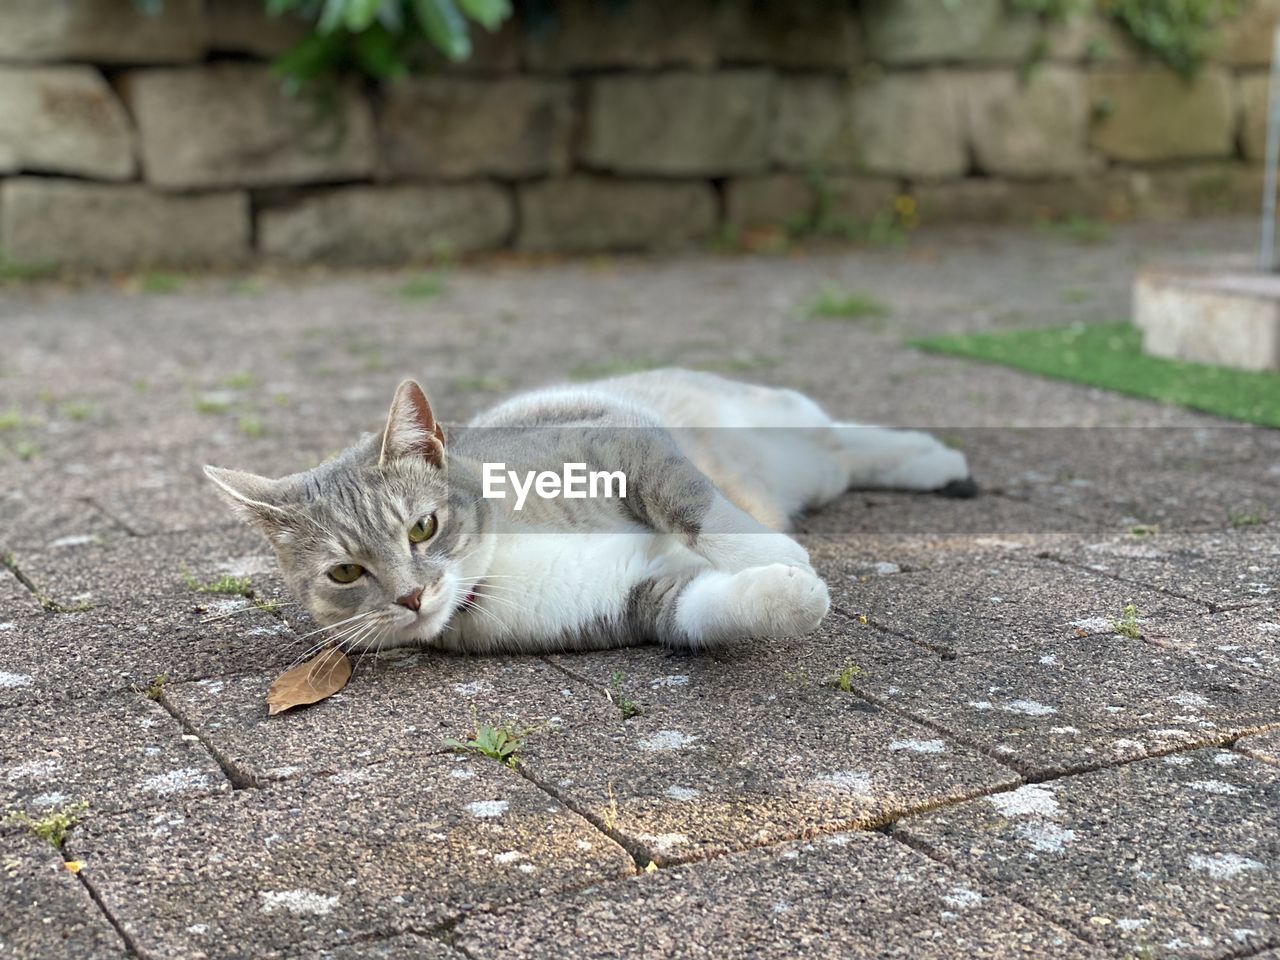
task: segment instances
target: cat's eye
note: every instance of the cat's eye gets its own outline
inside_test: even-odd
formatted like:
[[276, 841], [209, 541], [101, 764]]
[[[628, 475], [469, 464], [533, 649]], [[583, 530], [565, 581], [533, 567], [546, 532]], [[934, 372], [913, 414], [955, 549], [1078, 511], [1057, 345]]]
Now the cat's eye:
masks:
[[435, 513], [421, 519], [408, 530], [408, 539], [414, 543], [422, 543], [432, 538], [437, 530], [437, 521]]
[[335, 565], [328, 570], [328, 576], [334, 581], [341, 584], [350, 584], [359, 579], [366, 571], [361, 565], [348, 563]]

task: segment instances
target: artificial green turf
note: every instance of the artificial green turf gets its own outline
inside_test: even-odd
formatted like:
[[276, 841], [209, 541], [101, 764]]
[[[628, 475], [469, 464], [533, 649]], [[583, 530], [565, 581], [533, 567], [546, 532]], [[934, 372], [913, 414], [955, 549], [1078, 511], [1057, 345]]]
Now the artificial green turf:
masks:
[[1265, 426], [1280, 427], [1280, 374], [1241, 371], [1208, 365], [1164, 360], [1141, 352], [1141, 332], [1125, 323], [918, 338], [908, 341], [908, 345], [932, 352], [968, 357], [1052, 377], [1170, 403]]

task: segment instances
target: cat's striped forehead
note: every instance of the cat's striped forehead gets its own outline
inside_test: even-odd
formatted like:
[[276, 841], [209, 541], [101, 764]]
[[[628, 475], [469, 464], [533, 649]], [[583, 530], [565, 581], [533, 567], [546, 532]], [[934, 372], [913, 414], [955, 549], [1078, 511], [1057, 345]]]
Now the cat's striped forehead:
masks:
[[[308, 474], [302, 486], [303, 502], [300, 506], [313, 522], [307, 525], [315, 537], [329, 539], [333, 545], [348, 553], [365, 550], [389, 537], [399, 539], [401, 534], [425, 515], [448, 510], [449, 486], [444, 471], [417, 463], [390, 464], [380, 467], [338, 460], [325, 464]], [[305, 531], [299, 539], [306, 540]]]

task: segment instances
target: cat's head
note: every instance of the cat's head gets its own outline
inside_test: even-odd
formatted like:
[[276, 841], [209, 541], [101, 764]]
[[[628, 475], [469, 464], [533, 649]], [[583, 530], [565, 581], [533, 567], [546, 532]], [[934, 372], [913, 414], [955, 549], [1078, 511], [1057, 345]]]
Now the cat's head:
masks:
[[241, 515], [267, 535], [290, 589], [317, 622], [328, 627], [347, 649], [367, 649], [429, 640], [440, 633], [465, 604], [489, 562], [488, 506], [463, 470], [450, 474], [445, 434], [418, 383], [405, 380], [396, 392], [383, 433], [369, 434], [339, 456], [308, 471], [276, 479], [208, 466], [204, 471]]

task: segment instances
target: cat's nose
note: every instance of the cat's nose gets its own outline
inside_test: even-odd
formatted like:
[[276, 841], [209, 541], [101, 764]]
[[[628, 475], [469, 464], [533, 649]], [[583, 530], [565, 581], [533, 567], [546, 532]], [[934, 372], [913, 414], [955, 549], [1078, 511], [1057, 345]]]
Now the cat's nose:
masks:
[[412, 611], [416, 612], [420, 609], [423, 590], [424, 589], [420, 587], [398, 598], [395, 602], [400, 605]]

